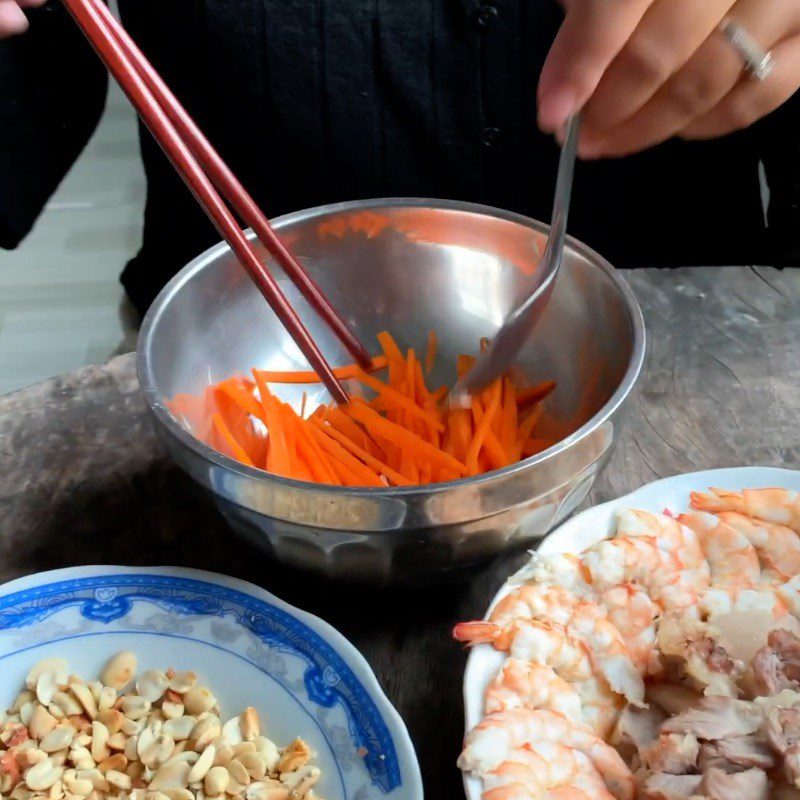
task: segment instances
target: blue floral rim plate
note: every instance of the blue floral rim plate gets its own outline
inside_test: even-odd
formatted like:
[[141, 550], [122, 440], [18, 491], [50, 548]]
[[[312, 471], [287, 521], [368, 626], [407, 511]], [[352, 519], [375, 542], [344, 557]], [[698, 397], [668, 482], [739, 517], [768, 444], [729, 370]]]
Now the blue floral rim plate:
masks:
[[326, 800], [423, 800], [422, 784], [414, 749], [401, 718], [388, 701], [366, 661], [344, 637], [322, 620], [287, 604], [253, 584], [213, 573], [179, 568], [136, 568], [91, 566], [40, 573], [0, 586], [0, 669], [4, 677], [0, 691], [0, 701], [10, 706], [31, 666], [40, 659], [57, 655], [68, 659], [71, 672], [93, 680], [109, 657], [123, 649], [136, 652], [140, 671], [150, 668], [193, 669], [218, 698], [224, 719], [237, 715], [249, 704], [258, 708], [267, 735], [280, 744], [301, 735], [314, 749], [323, 775], [317, 793]]

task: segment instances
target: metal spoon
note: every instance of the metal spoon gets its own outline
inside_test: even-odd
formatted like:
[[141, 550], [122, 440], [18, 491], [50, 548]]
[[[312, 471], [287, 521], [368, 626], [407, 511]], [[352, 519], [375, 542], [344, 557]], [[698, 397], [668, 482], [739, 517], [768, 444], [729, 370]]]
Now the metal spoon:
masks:
[[543, 258], [538, 268], [539, 279], [530, 295], [515, 309], [510, 313], [484, 353], [480, 355], [472, 369], [457, 382], [452, 395], [454, 404], [463, 406], [471, 394], [485, 387], [508, 370], [515, 362], [519, 352], [530, 336], [552, 292], [562, 260], [580, 124], [579, 114], [574, 114], [568, 121], [559, 161], [550, 233]]

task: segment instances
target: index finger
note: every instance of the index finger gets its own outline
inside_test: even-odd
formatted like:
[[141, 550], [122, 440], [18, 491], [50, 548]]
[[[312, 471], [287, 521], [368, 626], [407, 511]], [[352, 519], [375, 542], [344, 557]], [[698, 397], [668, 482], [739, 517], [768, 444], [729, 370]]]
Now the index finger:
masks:
[[547, 57], [541, 73], [538, 90], [538, 119], [540, 128], [546, 132], [555, 131], [563, 125], [569, 115], [580, 108], [591, 96], [607, 68], [628, 40], [654, 0], [569, 0], [565, 18]]

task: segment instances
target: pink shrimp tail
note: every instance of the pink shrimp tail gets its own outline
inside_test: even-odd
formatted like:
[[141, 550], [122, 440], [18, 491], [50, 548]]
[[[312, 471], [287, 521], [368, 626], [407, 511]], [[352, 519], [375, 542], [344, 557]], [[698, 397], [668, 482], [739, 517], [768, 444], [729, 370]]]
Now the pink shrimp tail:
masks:
[[465, 642], [469, 644], [492, 643], [497, 637], [498, 633], [498, 626], [493, 623], [484, 621], [470, 621], [456, 624], [453, 629], [453, 638], [458, 641]]

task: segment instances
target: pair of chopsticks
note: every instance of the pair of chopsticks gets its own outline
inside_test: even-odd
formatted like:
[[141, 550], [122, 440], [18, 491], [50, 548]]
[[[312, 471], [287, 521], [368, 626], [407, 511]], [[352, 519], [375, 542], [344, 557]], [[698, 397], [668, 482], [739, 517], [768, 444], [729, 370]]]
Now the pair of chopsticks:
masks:
[[65, 5], [161, 147], [254, 282], [337, 403], [348, 403], [348, 397], [327, 361], [275, 280], [262, 262], [220, 195], [224, 195], [238, 214], [255, 232], [265, 247], [320, 316], [330, 327], [359, 364], [366, 369], [370, 364], [369, 354], [302, 267], [278, 239], [268, 220], [132, 40], [101, 0], [63, 0]]

